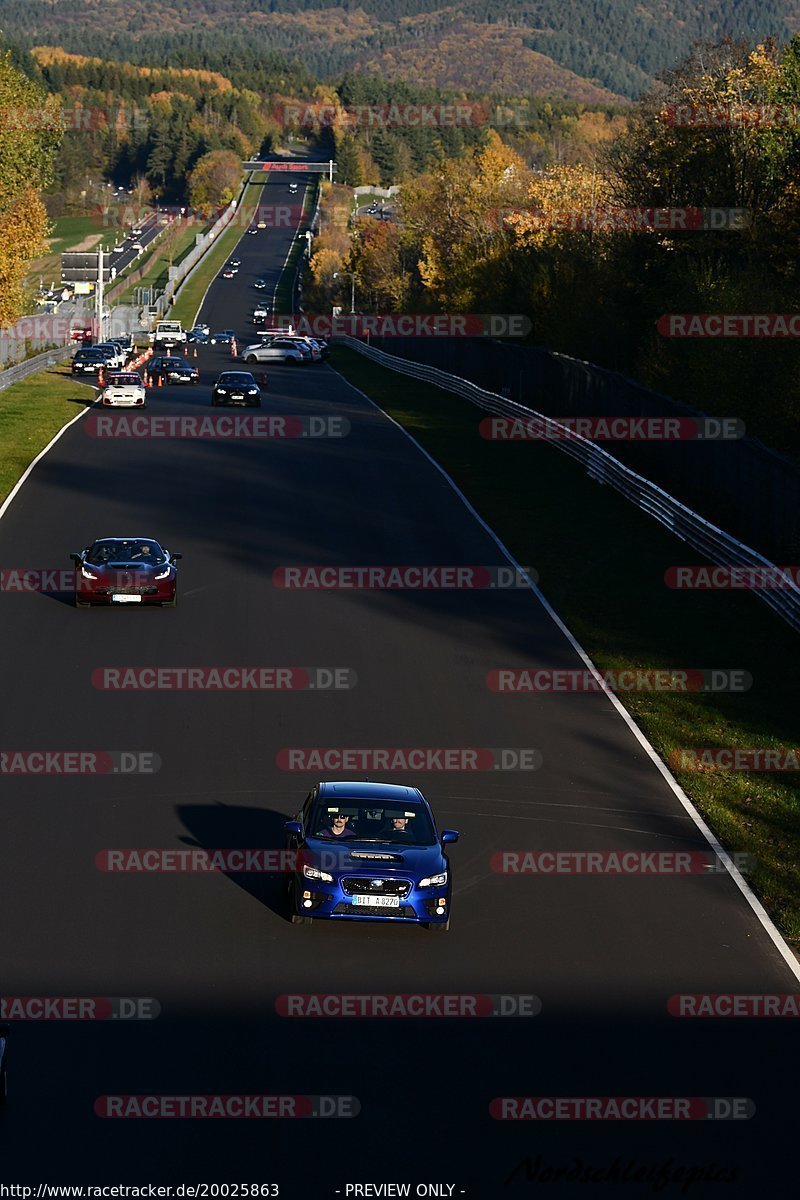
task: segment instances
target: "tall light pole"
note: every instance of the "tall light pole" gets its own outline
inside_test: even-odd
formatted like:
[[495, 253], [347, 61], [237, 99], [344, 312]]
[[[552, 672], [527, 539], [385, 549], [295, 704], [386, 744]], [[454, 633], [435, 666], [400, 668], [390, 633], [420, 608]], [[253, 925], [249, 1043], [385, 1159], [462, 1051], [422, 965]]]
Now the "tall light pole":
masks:
[[98, 275], [96, 289], [96, 315], [99, 341], [104, 341], [104, 280], [103, 276], [104, 270], [104, 256], [101, 241], [98, 253]]
[[340, 274], [350, 275], [351, 281], [351, 307], [350, 311], [352, 315], [355, 311], [354, 297], [355, 295], [355, 281], [356, 277], [354, 273], [348, 272], [335, 272], [333, 276], [334, 279], [340, 277]]

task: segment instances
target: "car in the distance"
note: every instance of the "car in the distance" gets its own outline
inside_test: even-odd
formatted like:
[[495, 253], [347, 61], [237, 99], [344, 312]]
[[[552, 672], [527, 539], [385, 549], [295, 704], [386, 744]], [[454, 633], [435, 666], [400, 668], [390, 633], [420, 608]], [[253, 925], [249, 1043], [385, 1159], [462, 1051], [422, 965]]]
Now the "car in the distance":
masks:
[[247, 229], [247, 233], [250, 235], [257, 235], [259, 231], [258, 226], [252, 226]]
[[259, 290], [264, 290], [269, 286], [267, 280], [263, 279], [265, 278], [258, 277], [254, 283], [254, 287]]
[[305, 348], [309, 353], [312, 362], [316, 362], [320, 361], [322, 357], [321, 350], [315, 340], [304, 335], [295, 335], [291, 338], [298, 343], [301, 349]]
[[267, 228], [267, 223], [262, 217], [257, 223], [257, 229], [261, 230]]
[[69, 555], [75, 566], [75, 607], [86, 608], [94, 604], [157, 604], [163, 607], [177, 607], [177, 561], [183, 556], [164, 549], [156, 540], [149, 538], [102, 538], [96, 540], [82, 551]]
[[253, 321], [256, 322], [261, 320], [265, 320], [269, 317], [270, 311], [269, 307], [265, 304], [259, 304], [254, 308], [253, 315]]
[[261, 390], [252, 373], [243, 371], [226, 371], [221, 373], [213, 385], [211, 402], [213, 406], [233, 405], [261, 407]]
[[207, 331], [196, 329], [187, 330], [187, 343], [192, 344], [205, 344], [209, 342], [209, 336]]
[[82, 349], [76, 352], [71, 361], [71, 373], [76, 374], [84, 374], [96, 375], [107, 367], [107, 357], [92, 347]]
[[164, 384], [179, 383], [193, 384], [199, 382], [199, 375], [198, 368], [189, 363], [186, 359], [174, 356], [157, 356], [150, 359], [147, 369], [153, 381], [161, 380]]
[[119, 370], [123, 369], [127, 358], [127, 354], [119, 345], [109, 342], [102, 342], [94, 345], [94, 349], [105, 354], [110, 369]]
[[231, 258], [228, 262], [228, 266], [229, 266], [237, 271], [241, 265], [241, 260], [237, 258]]
[[288, 365], [296, 365], [305, 362], [303, 353], [299, 347], [288, 339], [272, 338], [272, 339], [247, 346], [242, 353], [241, 358], [247, 363], [282, 362]]
[[210, 340], [211, 344], [229, 345], [236, 340], [236, 335], [234, 331], [229, 329], [215, 332], [211, 335]]
[[140, 375], [132, 371], [122, 373], [114, 373], [109, 376], [101, 394], [101, 406], [130, 407], [146, 407], [146, 391]]
[[227, 266], [221, 273], [220, 278], [228, 280], [234, 278], [237, 272], [233, 269]]
[[289, 183], [289, 189], [290, 193], [296, 193], [298, 190], [298, 186], [297, 182], [293, 181]]
[[180, 321], [164, 320], [157, 323], [155, 329], [150, 332], [149, 340], [154, 350], [172, 350], [175, 345], [186, 343], [186, 334]]
[[450, 865], [444, 847], [459, 840], [458, 831], [445, 829], [438, 833], [429, 803], [417, 787], [360, 780], [356, 782], [320, 782], [311, 789], [297, 817], [285, 823], [287, 849], [297, 856], [288, 883], [288, 913], [293, 924], [306, 924], [321, 918], [420, 924], [435, 933], [449, 930], [452, 892]]

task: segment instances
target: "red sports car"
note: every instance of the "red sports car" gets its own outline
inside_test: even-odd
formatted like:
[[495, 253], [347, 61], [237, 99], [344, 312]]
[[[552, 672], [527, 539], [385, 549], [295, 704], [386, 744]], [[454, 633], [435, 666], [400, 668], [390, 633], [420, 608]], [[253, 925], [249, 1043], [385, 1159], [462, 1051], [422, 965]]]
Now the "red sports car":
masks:
[[69, 555], [75, 564], [75, 606], [81, 609], [95, 604], [157, 604], [163, 607], [177, 607], [177, 561], [183, 556], [166, 550], [156, 540], [145, 538], [103, 538], [96, 541], [81, 552]]

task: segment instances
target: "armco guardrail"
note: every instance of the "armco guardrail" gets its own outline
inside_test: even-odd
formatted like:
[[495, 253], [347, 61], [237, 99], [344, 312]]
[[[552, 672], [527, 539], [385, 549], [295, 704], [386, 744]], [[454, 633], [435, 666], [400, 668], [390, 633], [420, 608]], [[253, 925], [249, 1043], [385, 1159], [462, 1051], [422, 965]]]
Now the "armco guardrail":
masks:
[[159, 297], [154, 306], [156, 320], [167, 313], [183, 285], [200, 265], [208, 252], [212, 248], [218, 237], [231, 223], [234, 217], [242, 208], [253, 176], [252, 171], [243, 184], [238, 198], [230, 203], [224, 212], [204, 235], [197, 245], [182, 261], [174, 278], [169, 281], [163, 294]]
[[49, 350], [33, 357], [21, 363], [0, 372], [0, 391], [47, 367], [62, 361], [71, 355], [74, 348], [68, 345]]
[[[312, 182], [312, 187], [316, 185], [316, 201], [312, 215], [307, 221], [303, 218], [298, 226], [299, 231], [303, 226], [314, 234], [318, 222], [320, 210], [322, 191], [317, 180]], [[291, 313], [301, 311], [298, 300], [298, 286], [305, 259], [305, 249], [299, 256], [293, 279], [291, 298]]]
[[[336, 339], [384, 367], [455, 393], [485, 411], [501, 416], [522, 420], [535, 419], [557, 434], [549, 443], [585, 465], [590, 478], [612, 487], [680, 539], [708, 557], [710, 562], [720, 566], [752, 568], [778, 573], [778, 567], [759, 552], [743, 544], [687, 507], [649, 480], [631, 470], [599, 446], [544, 414], [438, 369], [395, 356], [367, 345], [355, 338], [344, 336]], [[756, 596], [796, 631], [800, 631], [800, 590], [787, 575], [783, 587], [753, 589]]]

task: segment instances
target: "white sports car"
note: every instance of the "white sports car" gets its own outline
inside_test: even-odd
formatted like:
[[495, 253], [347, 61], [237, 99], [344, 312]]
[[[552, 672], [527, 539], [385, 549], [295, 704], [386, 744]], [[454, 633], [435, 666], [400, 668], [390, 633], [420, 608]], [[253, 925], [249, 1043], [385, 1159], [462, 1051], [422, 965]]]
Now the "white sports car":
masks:
[[101, 395], [101, 405], [106, 406], [131, 407], [146, 407], [146, 391], [141, 378], [136, 372], [111, 373]]

